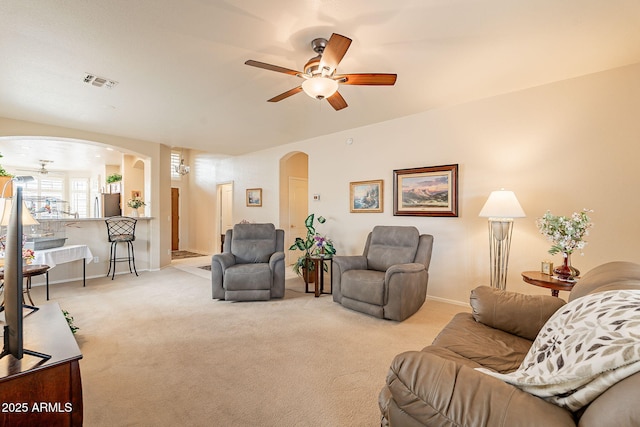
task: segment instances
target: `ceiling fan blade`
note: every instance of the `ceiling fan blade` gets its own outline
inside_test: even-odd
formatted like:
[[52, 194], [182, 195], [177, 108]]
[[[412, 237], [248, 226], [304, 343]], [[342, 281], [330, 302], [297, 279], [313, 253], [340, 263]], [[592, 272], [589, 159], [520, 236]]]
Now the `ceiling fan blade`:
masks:
[[335, 70], [347, 51], [352, 41], [351, 39], [341, 35], [333, 33], [323, 51], [320, 64], [320, 70], [324, 70], [327, 69], [327, 74], [330, 75]]
[[[361, 74], [348, 74], [334, 75], [333, 78], [342, 84], [353, 85], [394, 85], [397, 78], [397, 74], [371, 73], [365, 73]], [[345, 82], [341, 81], [342, 79], [346, 79]]]
[[278, 66], [257, 61], [251, 60], [247, 60], [244, 64], [260, 68], [278, 72], [296, 76], [301, 73], [300, 72], [286, 68]]
[[326, 99], [335, 110], [338, 111], [342, 109], [347, 107], [348, 105], [344, 99], [338, 91], [336, 91], [333, 95], [327, 98]]
[[268, 100], [267, 102], [277, 102], [289, 97], [302, 91], [303, 90], [301, 86], [297, 86], [299, 87], [294, 88], [274, 97]]

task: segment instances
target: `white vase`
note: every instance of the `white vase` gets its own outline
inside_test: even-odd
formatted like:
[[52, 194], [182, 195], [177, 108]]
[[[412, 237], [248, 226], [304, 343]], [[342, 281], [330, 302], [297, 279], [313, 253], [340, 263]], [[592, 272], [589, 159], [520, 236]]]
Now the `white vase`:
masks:
[[138, 213], [137, 209], [132, 209], [131, 212], [130, 216], [136, 218], [134, 217], [138, 217]]

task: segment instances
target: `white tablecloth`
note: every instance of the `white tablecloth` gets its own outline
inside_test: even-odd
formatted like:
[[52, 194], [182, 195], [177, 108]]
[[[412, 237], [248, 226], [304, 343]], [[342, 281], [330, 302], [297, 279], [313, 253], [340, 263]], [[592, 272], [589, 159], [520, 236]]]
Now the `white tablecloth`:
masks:
[[92, 263], [93, 255], [87, 245], [71, 245], [55, 248], [35, 251], [35, 257], [32, 264], [42, 264], [47, 265], [51, 268], [53, 268], [58, 264], [68, 263], [76, 260], [85, 259], [86, 264]]

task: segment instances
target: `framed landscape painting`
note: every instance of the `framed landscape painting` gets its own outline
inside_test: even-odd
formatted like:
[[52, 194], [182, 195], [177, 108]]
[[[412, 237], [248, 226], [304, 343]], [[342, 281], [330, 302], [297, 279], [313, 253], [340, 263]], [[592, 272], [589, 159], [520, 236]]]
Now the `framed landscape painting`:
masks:
[[262, 188], [253, 188], [246, 190], [246, 207], [262, 207]]
[[383, 212], [383, 180], [374, 180], [370, 181], [350, 182], [350, 213], [376, 213]]
[[423, 216], [458, 217], [458, 164], [394, 170], [394, 216]]

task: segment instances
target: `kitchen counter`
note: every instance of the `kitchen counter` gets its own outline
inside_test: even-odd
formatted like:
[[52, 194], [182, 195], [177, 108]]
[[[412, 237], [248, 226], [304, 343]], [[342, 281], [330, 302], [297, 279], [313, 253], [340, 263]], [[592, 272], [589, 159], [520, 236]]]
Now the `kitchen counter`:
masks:
[[[64, 246], [81, 245], [87, 245], [94, 257], [86, 265], [86, 279], [106, 276], [109, 268], [109, 257], [110, 245], [108, 238], [105, 218], [66, 218], [64, 219], [38, 219], [40, 226], [35, 226], [41, 231], [46, 231], [49, 227], [56, 237], [67, 238]], [[136, 257], [136, 267], [139, 272], [150, 269], [150, 225], [154, 217], [137, 217], [134, 246]], [[49, 273], [49, 284], [64, 282], [82, 280], [84, 275], [82, 263], [68, 263], [59, 265]], [[33, 285], [45, 285], [44, 278], [34, 278]], [[25, 235], [29, 233], [25, 228]]]

